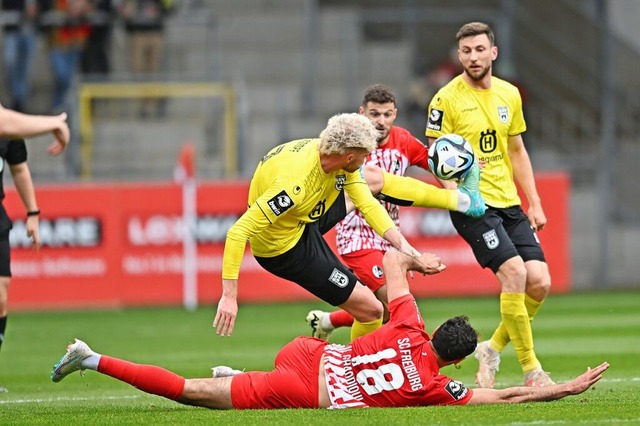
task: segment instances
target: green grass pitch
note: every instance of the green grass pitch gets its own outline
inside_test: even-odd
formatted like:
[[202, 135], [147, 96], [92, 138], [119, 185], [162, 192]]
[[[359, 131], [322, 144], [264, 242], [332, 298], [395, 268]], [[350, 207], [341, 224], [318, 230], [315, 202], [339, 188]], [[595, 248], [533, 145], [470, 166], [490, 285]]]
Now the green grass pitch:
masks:
[[[75, 337], [83, 339], [97, 351], [137, 362], [155, 364], [168, 368], [186, 377], [207, 377], [213, 365], [225, 364], [250, 370], [271, 368], [277, 350], [295, 336], [309, 333], [304, 318], [308, 310], [330, 308], [321, 302], [241, 306], [234, 336], [228, 339], [216, 336], [211, 326], [215, 307], [202, 307], [191, 313], [179, 308], [161, 308], [12, 314], [0, 358], [0, 383], [10, 390], [0, 396], [0, 425], [121, 425], [125, 424], [174, 425], [208, 424], [277, 425], [453, 425], [561, 425], [640, 424], [640, 292], [601, 292], [550, 296], [533, 324], [537, 354], [556, 382], [568, 381], [589, 367], [607, 360], [611, 365], [603, 380], [584, 394], [553, 402], [509, 405], [348, 410], [325, 410], [217, 411], [185, 406], [154, 396], [147, 395], [119, 381], [88, 371], [85, 377], [75, 374], [55, 385], [49, 378], [51, 367], [64, 352], [66, 344]], [[497, 297], [473, 298], [424, 299], [419, 301], [429, 332], [449, 316], [466, 314], [484, 337], [488, 337], [499, 320]], [[502, 387], [522, 384], [522, 377], [512, 349], [508, 348], [503, 355], [497, 386]], [[472, 357], [461, 364], [461, 370], [446, 367], [443, 372], [472, 386], [477, 362]], [[341, 330], [332, 336], [332, 341], [347, 343], [348, 331]]]

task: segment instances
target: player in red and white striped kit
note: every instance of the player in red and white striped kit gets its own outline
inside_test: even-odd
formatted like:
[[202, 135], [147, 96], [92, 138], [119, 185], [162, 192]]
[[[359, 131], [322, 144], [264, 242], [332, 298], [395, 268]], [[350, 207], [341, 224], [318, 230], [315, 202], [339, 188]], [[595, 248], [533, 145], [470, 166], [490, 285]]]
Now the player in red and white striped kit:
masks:
[[[359, 113], [366, 116], [373, 122], [380, 134], [377, 147], [369, 156], [365, 162], [365, 166], [376, 166], [393, 175], [404, 176], [410, 166], [416, 166], [428, 171], [428, 148], [407, 130], [394, 124], [397, 114], [396, 97], [389, 87], [379, 84], [367, 88], [364, 93], [362, 104], [359, 109]], [[388, 321], [387, 299], [384, 272], [382, 266], [382, 258], [385, 252], [392, 248], [384, 239], [380, 238], [366, 221], [360, 211], [354, 209], [340, 222], [336, 225], [336, 238], [337, 248], [342, 260], [364, 284], [372, 290], [385, 307], [383, 322]], [[326, 340], [335, 328], [353, 325], [353, 317], [343, 309], [329, 313], [318, 310], [312, 310], [306, 319], [312, 329], [312, 335]], [[397, 227], [400, 228], [398, 205], [383, 201], [384, 206]]]

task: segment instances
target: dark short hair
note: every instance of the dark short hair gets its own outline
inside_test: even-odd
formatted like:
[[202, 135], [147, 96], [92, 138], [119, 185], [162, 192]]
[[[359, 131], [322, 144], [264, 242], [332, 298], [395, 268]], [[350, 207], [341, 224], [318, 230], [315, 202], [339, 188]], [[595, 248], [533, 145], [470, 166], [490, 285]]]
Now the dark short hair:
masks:
[[365, 107], [369, 101], [370, 102], [381, 104], [390, 103], [396, 104], [396, 99], [394, 94], [392, 90], [388, 87], [384, 85], [380, 84], [375, 84], [370, 86], [365, 89], [362, 102], [362, 106]]
[[471, 22], [463, 25], [459, 30], [456, 35], [456, 41], [459, 43], [462, 38], [472, 37], [484, 34], [488, 37], [491, 45], [493, 46], [495, 43], [495, 36], [493, 31], [489, 25], [485, 23], [481, 22]]
[[470, 325], [468, 316], [456, 316], [445, 321], [434, 333], [432, 340], [433, 347], [441, 358], [446, 361], [452, 361], [464, 358], [474, 352], [476, 348], [478, 339], [478, 332]]

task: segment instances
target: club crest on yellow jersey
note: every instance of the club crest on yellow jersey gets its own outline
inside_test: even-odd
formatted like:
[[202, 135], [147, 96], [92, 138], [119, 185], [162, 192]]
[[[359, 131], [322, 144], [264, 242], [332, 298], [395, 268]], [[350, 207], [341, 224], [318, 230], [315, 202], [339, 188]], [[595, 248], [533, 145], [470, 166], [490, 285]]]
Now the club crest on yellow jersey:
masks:
[[508, 119], [509, 113], [508, 115], [508, 110], [507, 106], [498, 106], [497, 108], [500, 121], [505, 124], [508, 123]]

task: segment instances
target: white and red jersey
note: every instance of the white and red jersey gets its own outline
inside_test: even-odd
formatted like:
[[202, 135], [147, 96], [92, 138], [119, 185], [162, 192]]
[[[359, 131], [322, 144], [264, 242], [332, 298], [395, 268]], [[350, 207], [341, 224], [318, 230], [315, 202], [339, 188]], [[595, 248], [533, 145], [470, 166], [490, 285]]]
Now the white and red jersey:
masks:
[[[407, 130], [393, 125], [387, 143], [377, 148], [367, 157], [366, 164], [376, 165], [388, 172], [397, 175], [404, 175], [409, 167], [415, 165], [428, 171], [428, 148]], [[338, 253], [342, 255], [365, 249], [373, 249], [385, 251], [390, 249], [391, 245], [378, 235], [365, 220], [361, 212], [356, 209], [345, 217], [341, 222], [336, 225], [336, 241]], [[399, 227], [399, 209], [397, 205], [381, 202], [384, 206], [397, 227]]]
[[387, 407], [466, 404], [471, 398], [473, 391], [459, 382], [440, 374], [435, 354], [430, 344], [430, 337], [424, 330], [424, 324], [414, 297], [409, 294], [392, 301], [389, 305], [391, 320], [377, 331], [356, 339], [350, 345], [326, 344], [323, 355], [325, 376], [332, 408]]

